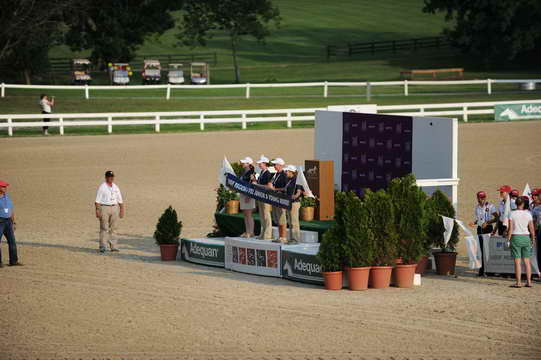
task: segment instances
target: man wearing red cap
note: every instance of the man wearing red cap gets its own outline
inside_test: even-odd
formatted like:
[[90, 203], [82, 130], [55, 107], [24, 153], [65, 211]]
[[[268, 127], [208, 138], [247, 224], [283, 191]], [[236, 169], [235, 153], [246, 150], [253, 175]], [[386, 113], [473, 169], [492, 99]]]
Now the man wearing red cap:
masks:
[[482, 255], [482, 265], [479, 271], [479, 276], [484, 276], [484, 260], [483, 237], [482, 235], [492, 233], [494, 229], [494, 225], [498, 220], [498, 213], [494, 205], [490, 203], [486, 200], [487, 196], [484, 191], [479, 191], [477, 194], [477, 200], [478, 204], [475, 208], [475, 222], [470, 224], [472, 226], [477, 226], [477, 232], [480, 244]]
[[[3, 181], [0, 181], [0, 242], [3, 236], [5, 236], [8, 242], [9, 260], [9, 266], [18, 266], [22, 265], [18, 260], [15, 236], [15, 218], [13, 208], [13, 204], [7, 193], [7, 188], [9, 184]], [[1, 253], [0, 249], [0, 268], [3, 268]]]
[[534, 252], [537, 250], [538, 264], [541, 264], [541, 250], [538, 248], [541, 244], [541, 189], [537, 188], [534, 188], [531, 193], [532, 197], [532, 201], [531, 203], [530, 210], [532, 214], [534, 226], [535, 227], [536, 239], [537, 243], [535, 247]]
[[509, 193], [510, 197], [510, 206], [512, 211], [517, 209], [516, 202], [519, 196], [519, 191], [516, 189], [514, 189]]
[[497, 190], [499, 191], [501, 200], [498, 211], [499, 215], [497, 229], [499, 236], [506, 236], [507, 234], [508, 225], [511, 209], [510, 198], [510, 194], [512, 190], [511, 186], [507, 185], [503, 185]]

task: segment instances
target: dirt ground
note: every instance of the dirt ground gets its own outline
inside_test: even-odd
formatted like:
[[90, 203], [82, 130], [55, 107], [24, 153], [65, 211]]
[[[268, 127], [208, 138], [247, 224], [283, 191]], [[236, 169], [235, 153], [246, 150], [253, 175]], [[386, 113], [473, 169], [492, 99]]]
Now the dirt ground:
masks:
[[[162, 263], [151, 236], [158, 217], [169, 204], [176, 208], [184, 224], [183, 236], [204, 236], [211, 228], [218, 166], [225, 153], [233, 161], [247, 155], [281, 156], [294, 165], [313, 157], [313, 130], [266, 131], [30, 138], [0, 139], [0, 178], [12, 184], [9, 190], [16, 206], [18, 251], [25, 267], [0, 269], [0, 359], [357, 359], [541, 359], [541, 283], [530, 289], [511, 289], [512, 279], [493, 278], [479, 279], [462, 265], [456, 279], [427, 275], [421, 288], [328, 292], [319, 287], [270, 278], [253, 276], [179, 262]], [[510, 184], [522, 190], [525, 183], [541, 186], [541, 121], [491, 124], [460, 124], [459, 218], [471, 221], [475, 191], [485, 190], [494, 201], [500, 184]], [[106, 169], [114, 170], [127, 205], [127, 215], [120, 226], [120, 254], [101, 256], [97, 254], [98, 223], [93, 215], [94, 194]], [[8, 262], [5, 241], [2, 246], [4, 262]]]

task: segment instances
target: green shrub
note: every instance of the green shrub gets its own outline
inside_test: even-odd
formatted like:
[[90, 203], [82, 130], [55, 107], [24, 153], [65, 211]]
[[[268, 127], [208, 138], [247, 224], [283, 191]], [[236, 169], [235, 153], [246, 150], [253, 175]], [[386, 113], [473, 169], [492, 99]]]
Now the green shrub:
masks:
[[446, 194], [437, 189], [427, 201], [429, 206], [428, 233], [429, 242], [440, 248], [445, 252], [454, 252], [459, 240], [459, 231], [458, 226], [454, 225], [447, 247], [444, 243], [444, 235], [445, 229], [441, 215], [451, 218], [456, 218], [455, 209]]
[[393, 204], [390, 196], [383, 190], [375, 192], [366, 189], [363, 200], [369, 216], [367, 223], [367, 227], [372, 230], [372, 236], [370, 236], [370, 245], [373, 250], [373, 258], [372, 265], [379, 266], [384, 266], [393, 265], [397, 255], [397, 234], [395, 229], [394, 212]]
[[216, 204], [217, 202], [216, 208], [216, 212], [218, 212], [222, 210], [225, 206], [228, 201], [233, 200], [239, 200], [239, 196], [237, 192], [230, 190], [224, 186], [220, 184], [216, 191], [217, 191]]
[[177, 211], [170, 206], [169, 206], [160, 217], [155, 229], [154, 236], [155, 241], [158, 245], [165, 244], [179, 244], [179, 237], [181, 232], [182, 226], [182, 222], [178, 220]]
[[338, 216], [341, 218], [340, 222], [344, 228], [344, 239], [343, 243], [344, 261], [344, 265], [351, 267], [364, 267], [372, 265], [374, 258], [374, 249], [373, 232], [370, 226], [370, 215], [366, 205], [352, 192], [348, 192], [350, 193], [338, 195], [343, 198], [340, 205], [344, 207]]
[[397, 251], [397, 257], [402, 258], [405, 264], [416, 264], [420, 257], [427, 254], [426, 247], [428, 215], [426, 195], [416, 184], [415, 176], [411, 174], [404, 177], [393, 179], [389, 185], [388, 190], [393, 206], [395, 229], [398, 238]]
[[241, 163], [239, 162], [232, 162], [231, 165], [234, 171], [236, 176], [239, 177], [241, 176], [244, 171], [244, 169]]
[[316, 205], [316, 199], [312, 197], [303, 197], [301, 201], [301, 207], [315, 207]]
[[322, 266], [323, 272], [334, 272], [342, 270], [342, 265], [343, 253], [342, 240], [340, 233], [336, 227], [332, 227], [332, 228], [325, 232], [322, 238], [317, 256], [318, 260]]

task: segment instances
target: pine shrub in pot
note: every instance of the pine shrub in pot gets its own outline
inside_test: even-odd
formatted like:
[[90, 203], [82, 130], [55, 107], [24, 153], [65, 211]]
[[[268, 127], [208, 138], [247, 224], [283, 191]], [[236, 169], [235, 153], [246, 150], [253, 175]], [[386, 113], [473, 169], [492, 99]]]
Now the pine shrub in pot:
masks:
[[178, 220], [178, 216], [176, 210], [169, 206], [160, 217], [154, 233], [154, 238], [156, 242], [160, 247], [161, 257], [162, 261], [170, 261], [175, 260], [178, 252], [179, 242], [179, 238], [182, 227], [182, 222]]
[[314, 220], [314, 216], [316, 204], [316, 199], [312, 197], [303, 197], [301, 201], [301, 208], [300, 210], [301, 220], [306, 221], [312, 221]]
[[372, 230], [369, 239], [370, 245], [373, 250], [373, 257], [372, 266], [370, 272], [370, 286], [374, 288], [385, 288], [389, 286], [391, 277], [392, 267], [396, 258], [397, 252], [397, 236], [395, 228], [394, 215], [394, 210], [391, 198], [383, 189], [375, 192], [366, 189], [363, 199], [363, 201], [369, 215], [368, 222], [368, 228]]
[[342, 239], [340, 230], [336, 225], [323, 234], [322, 238], [317, 256], [318, 260], [322, 266], [325, 288], [328, 290], [340, 290], [342, 287], [342, 264], [343, 254]]
[[369, 221], [370, 214], [365, 204], [352, 192], [346, 193], [340, 193], [338, 196], [340, 200], [339, 203], [342, 208], [336, 215], [337, 222], [343, 226], [344, 232], [344, 240], [343, 244], [344, 258], [344, 264], [347, 270], [349, 287], [352, 290], [364, 290], [368, 288], [369, 272], [374, 258], [373, 241], [373, 233]]
[[418, 260], [426, 253], [426, 232], [428, 221], [428, 213], [426, 195], [416, 184], [415, 177], [411, 174], [400, 178], [396, 178], [392, 180], [388, 188], [388, 192], [391, 197], [394, 211], [394, 218], [396, 231], [398, 238], [397, 254], [398, 258], [402, 260], [402, 264], [397, 264], [395, 268], [393, 277], [397, 286], [402, 287], [409, 287], [413, 286], [413, 281]]
[[445, 245], [444, 235], [445, 229], [441, 215], [454, 219], [456, 215], [455, 210], [447, 195], [437, 189], [432, 195], [428, 202], [431, 210], [428, 225], [428, 237], [432, 240], [433, 244], [440, 248], [439, 252], [434, 253], [436, 265], [436, 270], [439, 275], [455, 275], [456, 256], [457, 254], [455, 249], [459, 239], [459, 231], [458, 226], [454, 226], [449, 241]]

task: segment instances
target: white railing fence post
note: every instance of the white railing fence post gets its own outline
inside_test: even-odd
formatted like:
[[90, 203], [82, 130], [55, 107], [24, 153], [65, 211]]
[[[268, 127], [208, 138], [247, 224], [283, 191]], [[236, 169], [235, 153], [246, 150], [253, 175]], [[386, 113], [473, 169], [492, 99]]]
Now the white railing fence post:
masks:
[[468, 122], [468, 108], [467, 106], [463, 106], [463, 118], [464, 122]]
[[370, 101], [371, 99], [371, 84], [372, 83], [368, 82], [366, 84], [366, 95], [367, 101]]
[[166, 96], [166, 100], [169, 100], [171, 95], [171, 84], [167, 84]]
[[292, 128], [292, 116], [291, 112], [288, 112], [287, 115], [287, 126], [288, 128]]
[[88, 84], [85, 84], [85, 99], [89, 99], [89, 91]]
[[250, 97], [250, 84], [248, 83], [246, 83], [246, 99], [249, 99]]
[[492, 93], [492, 81], [491, 79], [487, 79], [487, 92], [490, 96]]
[[408, 80], [404, 80], [404, 96], [409, 96], [409, 93]]
[[160, 117], [161, 116], [157, 115], [155, 117], [155, 132], [160, 132]]
[[60, 135], [64, 135], [64, 128], [63, 119], [61, 116], [59, 119], [59, 131]]
[[204, 114], [201, 114], [200, 117], [200, 130], [203, 131], [205, 130], [204, 118]]
[[324, 98], [327, 98], [328, 96], [328, 81], [325, 81], [324, 84]]
[[5, 96], [5, 85], [2, 81], [1, 86], [1, 97], [4, 98]]
[[8, 127], [8, 134], [9, 136], [13, 136], [13, 134], [12, 119], [10, 118], [7, 119]]
[[242, 129], [246, 129], [247, 127], [246, 118], [246, 114], [242, 114]]
[[110, 135], [112, 132], [112, 117], [110, 116], [108, 116], [107, 121], [107, 130]]
[[420, 107], [420, 110], [419, 111], [421, 116], [424, 116], [425, 108], [424, 107]]

